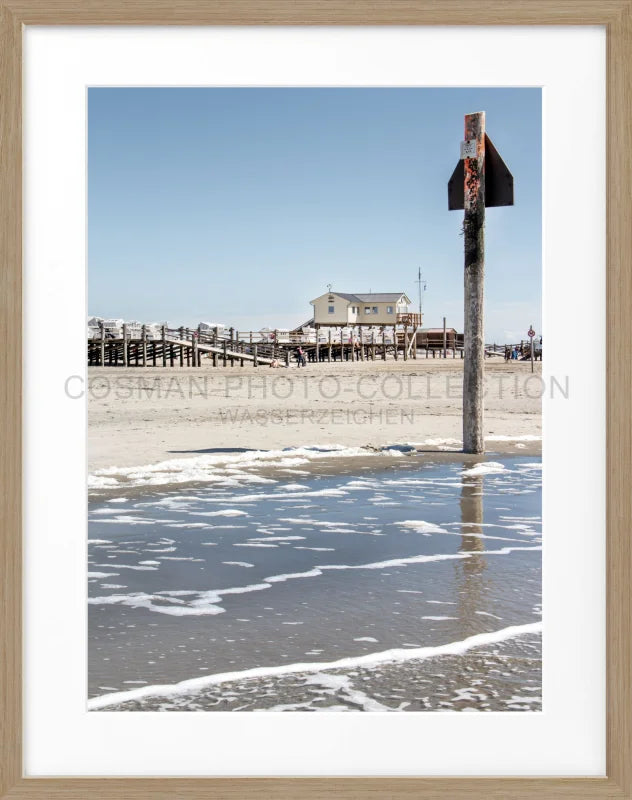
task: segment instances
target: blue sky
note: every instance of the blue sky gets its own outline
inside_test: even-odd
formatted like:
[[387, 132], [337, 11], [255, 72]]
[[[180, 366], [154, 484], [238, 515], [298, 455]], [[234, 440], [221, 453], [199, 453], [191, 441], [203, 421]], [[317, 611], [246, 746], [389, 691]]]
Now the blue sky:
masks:
[[425, 325], [440, 326], [444, 314], [451, 325], [463, 330], [463, 212], [447, 210], [447, 182], [457, 162], [465, 113], [486, 110], [487, 132], [515, 177], [515, 207], [488, 209], [486, 229], [486, 340], [502, 342], [524, 339], [530, 323], [541, 333], [541, 93], [539, 89], [371, 89], [93, 88], [89, 90], [88, 166], [89, 314], [190, 325], [206, 319], [245, 329], [292, 327], [311, 317], [310, 300], [326, 291], [328, 283], [343, 292], [405, 291], [417, 306], [417, 271], [420, 266], [428, 287], [424, 297]]

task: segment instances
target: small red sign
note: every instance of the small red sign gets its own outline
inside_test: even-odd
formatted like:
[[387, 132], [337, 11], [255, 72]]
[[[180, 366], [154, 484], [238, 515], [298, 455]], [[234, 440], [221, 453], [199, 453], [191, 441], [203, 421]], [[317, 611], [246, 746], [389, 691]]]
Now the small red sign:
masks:
[[528, 336], [532, 338], [536, 335], [534, 330], [531, 327], [528, 332]]

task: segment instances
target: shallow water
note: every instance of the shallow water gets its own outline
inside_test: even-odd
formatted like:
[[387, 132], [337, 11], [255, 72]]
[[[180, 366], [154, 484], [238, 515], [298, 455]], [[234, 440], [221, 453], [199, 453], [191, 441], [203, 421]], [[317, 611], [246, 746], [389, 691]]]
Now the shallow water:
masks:
[[100, 500], [90, 504], [89, 541], [89, 693], [91, 697], [229, 672], [219, 688], [180, 694], [177, 702], [133, 698], [117, 708], [196, 710], [258, 709], [422, 709], [536, 710], [540, 708], [540, 642], [532, 632], [454, 655], [442, 655], [419, 662], [400, 656], [401, 663], [371, 665], [370, 661], [341, 670], [315, 669], [292, 676], [239, 677], [234, 672], [296, 664], [324, 663], [396, 650], [432, 648], [515, 626], [526, 626], [541, 619], [541, 465], [537, 457], [494, 456], [491, 463], [437, 455], [403, 456], [384, 466], [379, 459], [335, 472], [307, 470], [274, 474], [261, 483], [232, 487], [206, 485]]

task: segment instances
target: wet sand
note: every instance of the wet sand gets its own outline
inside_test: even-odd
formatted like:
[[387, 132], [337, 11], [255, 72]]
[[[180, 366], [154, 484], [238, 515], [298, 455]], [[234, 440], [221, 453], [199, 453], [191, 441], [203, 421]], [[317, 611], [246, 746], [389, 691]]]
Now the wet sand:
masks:
[[[529, 363], [489, 361], [486, 373], [486, 456], [472, 457], [461, 454], [461, 360], [319, 364], [304, 368], [88, 369], [90, 506], [89, 581], [90, 696], [92, 704], [115, 691], [124, 697], [106, 708], [120, 710], [528, 711], [541, 710], [540, 477], [541, 430], [540, 363], [533, 378]], [[141, 690], [190, 680], [196, 676], [212, 679], [208, 686], [143, 696]], [[331, 666], [340, 658], [361, 659], [341, 669]], [[380, 662], [381, 653], [397, 651], [393, 661]], [[307, 671], [292, 667], [318, 661]], [[291, 674], [274, 672], [289, 664]]]
[[[90, 695], [119, 710], [539, 710], [540, 694], [540, 622], [540, 460], [525, 454], [477, 459], [454, 453], [411, 453], [405, 454], [316, 459], [307, 469], [268, 464], [265, 471], [231, 467], [217, 482], [170, 486], [147, 486], [101, 493], [90, 505], [89, 580]], [[212, 681], [191, 691], [137, 693], [197, 678]], [[112, 705], [107, 695], [123, 692], [123, 700]], [[340, 670], [334, 662], [351, 658]]]
[[527, 633], [493, 645], [482, 646], [462, 655], [448, 655], [421, 660], [348, 670], [335, 669], [313, 673], [299, 672], [287, 676], [252, 678], [230, 681], [198, 691], [183, 692], [169, 697], [155, 696], [140, 700], [125, 700], [108, 710], [127, 711], [327, 711], [331, 712], [364, 711], [542, 711], [541, 660], [541, 634]]

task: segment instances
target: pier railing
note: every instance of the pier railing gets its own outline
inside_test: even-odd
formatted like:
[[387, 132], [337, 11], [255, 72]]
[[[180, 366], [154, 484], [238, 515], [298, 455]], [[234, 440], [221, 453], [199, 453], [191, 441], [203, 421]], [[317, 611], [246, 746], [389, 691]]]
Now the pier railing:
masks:
[[[211, 359], [214, 366], [254, 365], [281, 366], [298, 361], [300, 347], [307, 362], [353, 361], [420, 358], [463, 358], [462, 340], [459, 336], [444, 341], [431, 341], [415, 327], [384, 326], [334, 332], [331, 328], [305, 333], [281, 331], [239, 331], [233, 328], [173, 328], [169, 326], [123, 325], [123, 330], [111, 332], [102, 326], [87, 342], [88, 364], [95, 366], [201, 366], [203, 358]], [[502, 356], [515, 347], [523, 358], [529, 356], [529, 344], [523, 341], [518, 345], [485, 345], [486, 356]], [[536, 358], [541, 358], [541, 345], [536, 344]]]
[[213, 366], [255, 365], [283, 366], [299, 360], [299, 347], [306, 362], [359, 361], [390, 357], [407, 359], [417, 357], [416, 337], [405, 328], [401, 333], [397, 328], [345, 329], [335, 332], [330, 328], [313, 332], [261, 331], [239, 331], [233, 328], [216, 327], [191, 329], [186, 327], [175, 328], [168, 326], [132, 325], [123, 324], [122, 329], [107, 329], [102, 325], [87, 338], [88, 364], [94, 366], [201, 366], [203, 358], [212, 359]]
[[399, 313], [396, 315], [397, 323], [401, 325], [408, 325], [416, 327], [421, 326], [422, 322], [422, 315], [418, 313]]

